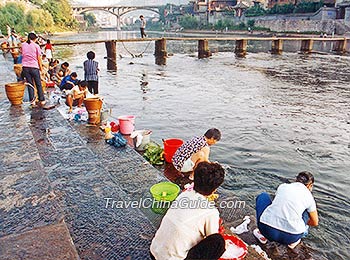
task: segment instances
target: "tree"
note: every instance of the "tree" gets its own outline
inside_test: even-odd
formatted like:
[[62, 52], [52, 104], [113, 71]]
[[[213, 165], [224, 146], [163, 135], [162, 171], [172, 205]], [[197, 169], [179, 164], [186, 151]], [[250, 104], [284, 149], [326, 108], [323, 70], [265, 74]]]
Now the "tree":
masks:
[[27, 24], [26, 23], [25, 19], [22, 18], [25, 17], [25, 9], [23, 5], [21, 4], [10, 2], [12, 3], [7, 3], [5, 6], [0, 9], [0, 27], [1, 31], [6, 32], [6, 25], [8, 25], [12, 28], [16, 28], [16, 30], [21, 31], [25, 30]]
[[49, 12], [42, 9], [33, 9], [33, 10], [27, 13], [26, 18], [27, 23], [30, 31], [34, 30], [35, 31], [49, 31], [50, 29], [54, 24], [53, 19], [50, 13]]
[[198, 28], [199, 24], [198, 20], [194, 17], [190, 15], [186, 15], [181, 17], [179, 22], [181, 26], [185, 29], [194, 29]]
[[90, 13], [84, 13], [84, 20], [86, 20], [88, 24], [88, 26], [93, 26], [96, 22], [96, 18], [94, 14]]
[[42, 6], [43, 9], [48, 11], [51, 14], [56, 25], [58, 25], [62, 27], [67, 27], [71, 28], [76, 26], [76, 22], [72, 14], [72, 10], [68, 0], [49, 0], [44, 4]]

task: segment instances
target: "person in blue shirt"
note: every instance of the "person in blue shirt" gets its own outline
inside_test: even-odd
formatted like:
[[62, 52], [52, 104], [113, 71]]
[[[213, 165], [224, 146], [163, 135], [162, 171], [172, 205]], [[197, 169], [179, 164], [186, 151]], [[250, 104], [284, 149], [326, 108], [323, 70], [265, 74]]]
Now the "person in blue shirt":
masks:
[[64, 90], [70, 90], [78, 83], [77, 74], [76, 72], [72, 72], [71, 74], [66, 76], [63, 78], [59, 87], [61, 91]]

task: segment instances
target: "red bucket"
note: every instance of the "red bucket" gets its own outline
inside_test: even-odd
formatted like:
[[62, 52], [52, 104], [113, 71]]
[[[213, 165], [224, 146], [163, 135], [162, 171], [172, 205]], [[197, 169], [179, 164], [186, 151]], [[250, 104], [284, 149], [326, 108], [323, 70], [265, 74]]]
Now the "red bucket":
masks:
[[218, 260], [239, 260], [244, 259], [248, 251], [247, 245], [239, 238], [235, 236], [226, 234], [224, 234], [222, 235], [226, 243], [229, 242], [233, 244], [236, 248], [235, 253], [234, 251], [234, 256], [229, 257], [225, 257], [226, 251], [221, 258]]
[[164, 148], [164, 157], [166, 162], [171, 163], [172, 163], [172, 158], [175, 153], [179, 147], [183, 144], [183, 140], [181, 139], [165, 139], [167, 140], [163, 140]]

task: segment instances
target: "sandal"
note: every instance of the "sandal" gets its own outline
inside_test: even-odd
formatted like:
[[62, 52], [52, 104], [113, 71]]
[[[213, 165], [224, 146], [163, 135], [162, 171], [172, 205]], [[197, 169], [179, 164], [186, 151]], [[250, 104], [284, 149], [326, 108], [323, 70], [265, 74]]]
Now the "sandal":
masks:
[[301, 241], [301, 239], [300, 239], [295, 242], [288, 245], [288, 246], [290, 249], [294, 249]]
[[267, 243], [267, 239], [261, 234], [258, 228], [257, 228], [253, 230], [253, 235], [258, 239], [260, 243], [265, 244]]

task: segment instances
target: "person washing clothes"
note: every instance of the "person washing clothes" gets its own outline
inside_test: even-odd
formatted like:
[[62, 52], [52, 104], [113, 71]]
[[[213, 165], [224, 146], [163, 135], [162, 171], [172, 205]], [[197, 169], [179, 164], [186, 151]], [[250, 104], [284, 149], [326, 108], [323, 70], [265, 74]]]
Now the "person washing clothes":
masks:
[[198, 163], [205, 161], [209, 162], [210, 146], [216, 144], [221, 138], [221, 133], [217, 128], [212, 128], [207, 130], [204, 136], [198, 136], [191, 139], [185, 142], [182, 146], [178, 148], [173, 157], [172, 160], [174, 167], [179, 171], [185, 173], [192, 172], [189, 177], [193, 181], [193, 171]]
[[59, 87], [61, 91], [64, 90], [71, 90], [78, 82], [77, 76], [78, 77], [76, 72], [72, 72], [71, 74], [64, 77], [61, 82]]
[[87, 88], [87, 82], [85, 81], [80, 81], [77, 85], [72, 88], [66, 97], [66, 105], [69, 106], [69, 112], [67, 113], [71, 113], [73, 109], [73, 106], [81, 107], [83, 103], [84, 99], [89, 93], [88, 89]]
[[254, 230], [254, 234], [263, 244], [267, 241], [264, 237], [271, 241], [275, 241], [287, 245], [292, 249], [300, 243], [301, 239], [307, 231], [309, 226], [318, 226], [318, 214], [315, 201], [311, 193], [314, 182], [314, 177], [310, 172], [304, 171], [305, 172], [300, 172], [296, 178], [296, 182], [287, 184], [281, 184], [278, 188], [273, 202], [267, 193], [260, 194], [256, 199], [256, 212], [258, 229]]
[[[220, 222], [219, 211], [214, 205], [209, 202], [208, 198], [224, 181], [225, 172], [221, 165], [217, 163], [200, 162], [195, 169], [194, 180], [194, 190], [182, 192], [172, 204], [166, 213], [151, 243], [150, 250], [151, 259], [161, 260], [204, 259], [219, 259], [225, 251], [225, 241], [221, 234], [219, 234]], [[183, 204], [181, 201], [187, 201]]]

